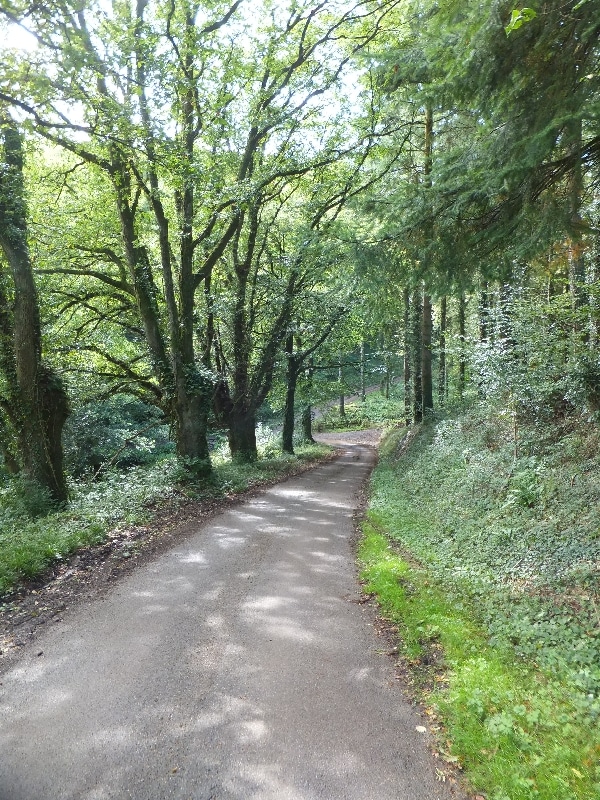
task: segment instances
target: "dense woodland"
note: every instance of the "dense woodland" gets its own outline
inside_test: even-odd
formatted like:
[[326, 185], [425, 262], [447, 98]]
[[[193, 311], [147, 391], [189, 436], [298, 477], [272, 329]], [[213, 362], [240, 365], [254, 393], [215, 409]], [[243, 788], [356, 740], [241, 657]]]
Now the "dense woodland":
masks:
[[402, 357], [408, 423], [470, 389], [509, 396], [515, 413], [556, 414], [600, 405], [600, 366], [596, 355], [598, 234], [598, 23], [594, 1], [521, 10], [499, 3], [475, 7], [388, 2], [260, 4], [184, 3], [2, 4], [6, 44], [1, 73], [2, 151], [0, 240], [2, 244], [2, 445], [5, 469], [42, 485], [57, 502], [68, 501], [62, 441], [66, 426], [77, 428], [108, 398], [145, 405], [149, 429], [163, 417], [182, 463], [199, 478], [210, 475], [210, 431], [226, 430], [234, 459], [256, 460], [256, 422], [265, 401], [285, 411], [284, 450], [293, 451], [294, 412], [327, 394], [343, 394], [361, 345], [375, 357], [361, 364], [371, 384], [374, 364], [389, 382], [390, 361]]
[[[397, 403], [388, 416], [412, 431], [443, 420], [428, 441], [440, 485], [451, 476], [440, 509], [446, 524], [440, 559], [453, 564], [449, 544], [456, 506], [492, 486], [505, 514], [527, 514], [542, 503], [546, 537], [534, 560], [564, 548], [570, 522], [554, 530], [561, 512], [547, 505], [566, 480], [562, 506], [586, 484], [580, 507], [599, 502], [598, 486], [585, 483], [596, 468], [600, 399], [600, 16], [597, 0], [550, 0], [520, 9], [510, 2], [467, 3], [400, 0], [206, 0], [102, 0], [85, 3], [2, 0], [0, 6], [0, 426], [2, 518], [10, 528], [16, 508], [31, 518], [77, 505], [77, 486], [110, 487], [116, 471], [159, 464], [174, 483], [210, 486], [217, 452], [227, 450], [232, 464], [260, 464], [265, 422], [278, 431], [278, 449], [290, 455], [311, 437], [315, 407], [328, 423], [369, 423], [360, 403], [374, 387]], [[570, 565], [586, 566], [582, 641], [597, 635], [597, 519], [592, 517]], [[599, 707], [598, 649], [565, 670], [588, 670], [577, 687]], [[491, 797], [591, 797], [600, 785], [598, 774], [590, 794], [565, 787], [540, 795], [527, 787]], [[500, 631], [528, 658], [535, 634], [514, 632]], [[576, 450], [580, 470], [569, 479], [555, 477]], [[499, 583], [510, 581], [496, 550], [489, 557]], [[467, 415], [461, 434], [447, 420], [457, 411]], [[454, 466], [444, 461], [451, 446], [462, 454]], [[494, 504], [485, 500], [472, 513], [484, 517]], [[505, 524], [506, 550], [519, 550]], [[485, 546], [464, 540], [464, 551], [485, 551]], [[413, 542], [412, 550], [426, 563], [425, 547]], [[582, 765], [566, 761], [578, 781]], [[349, 394], [360, 400], [345, 408]]]

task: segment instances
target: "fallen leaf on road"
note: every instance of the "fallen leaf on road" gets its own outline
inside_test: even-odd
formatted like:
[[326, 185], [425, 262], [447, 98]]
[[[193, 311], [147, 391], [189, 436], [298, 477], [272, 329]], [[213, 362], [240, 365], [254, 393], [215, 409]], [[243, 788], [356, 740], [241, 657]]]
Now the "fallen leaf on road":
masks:
[[416, 726], [415, 730], [420, 733], [425, 733], [427, 732], [427, 728], [423, 726]]

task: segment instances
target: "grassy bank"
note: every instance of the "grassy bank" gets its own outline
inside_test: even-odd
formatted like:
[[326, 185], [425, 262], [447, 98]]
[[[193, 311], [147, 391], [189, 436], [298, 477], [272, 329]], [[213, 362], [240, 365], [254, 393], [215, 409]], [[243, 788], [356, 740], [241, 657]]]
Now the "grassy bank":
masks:
[[599, 500], [597, 432], [583, 422], [573, 422], [547, 439], [523, 428], [516, 449], [513, 421], [483, 408], [467, 414], [430, 423], [407, 435], [399, 431], [387, 438], [372, 484], [372, 495], [360, 554], [367, 591], [376, 593], [385, 614], [399, 626], [403, 652], [428, 705], [444, 724], [441, 746], [448, 761], [463, 766], [471, 784], [491, 800], [596, 800], [600, 795], [600, 620], [598, 616]]
[[[149, 520], [152, 508], [186, 502], [190, 499], [216, 501], [223, 496], [236, 494], [286, 476], [305, 465], [323, 458], [330, 452], [330, 448], [322, 445], [296, 447], [296, 456], [277, 454], [271, 446], [267, 455], [254, 464], [241, 465], [231, 463], [223, 454], [216, 454], [214, 461], [214, 474], [210, 483], [201, 486], [180, 482], [180, 471], [175, 458], [166, 458], [154, 464], [106, 474], [102, 481], [73, 483], [71, 487], [72, 499], [68, 510], [35, 517], [36, 500], [29, 487], [11, 482], [0, 488], [0, 597], [10, 591], [22, 580], [36, 577], [54, 561], [62, 559], [82, 547], [103, 541], [111, 530], [122, 524], [137, 524]], [[38, 504], [42, 509], [45, 499], [41, 497]]]

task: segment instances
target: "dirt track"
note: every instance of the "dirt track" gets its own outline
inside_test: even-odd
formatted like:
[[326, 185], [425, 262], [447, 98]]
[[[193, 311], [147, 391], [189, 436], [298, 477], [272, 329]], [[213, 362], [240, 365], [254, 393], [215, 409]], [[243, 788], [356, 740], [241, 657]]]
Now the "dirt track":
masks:
[[352, 516], [375, 455], [372, 448], [349, 441], [339, 459], [276, 486], [203, 524], [169, 551], [122, 579], [106, 596], [69, 611], [34, 640], [2, 680], [0, 700], [0, 800], [76, 800], [192, 798], [198, 800], [443, 800], [456, 796], [436, 778], [436, 767], [426, 748], [424, 735], [415, 729], [424, 724], [401, 695], [384, 640], [375, 636], [371, 609], [361, 603], [352, 554]]

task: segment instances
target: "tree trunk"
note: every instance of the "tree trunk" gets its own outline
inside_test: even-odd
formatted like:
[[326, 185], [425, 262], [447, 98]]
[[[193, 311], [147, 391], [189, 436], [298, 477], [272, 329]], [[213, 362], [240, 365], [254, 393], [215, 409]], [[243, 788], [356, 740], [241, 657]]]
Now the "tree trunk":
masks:
[[512, 348], [514, 345], [513, 332], [512, 328], [513, 324], [511, 317], [512, 315], [512, 301], [513, 297], [511, 284], [506, 283], [501, 285], [498, 299], [499, 309], [499, 318], [498, 331], [500, 339], [504, 341], [506, 348]]
[[411, 365], [412, 363], [413, 409], [412, 416], [415, 423], [421, 422], [423, 418], [423, 403], [421, 369], [422, 362], [421, 349], [422, 309], [422, 294], [420, 290], [413, 291], [411, 314]]
[[68, 399], [61, 380], [41, 359], [41, 333], [38, 300], [28, 248], [26, 214], [23, 181], [23, 160], [21, 138], [15, 125], [9, 120], [3, 126], [4, 168], [0, 180], [0, 244], [11, 270], [15, 292], [12, 320], [14, 343], [14, 370], [8, 378], [14, 381], [12, 388], [12, 418], [16, 429], [19, 454], [25, 476], [48, 492], [50, 499], [63, 505], [68, 500], [68, 493], [63, 471], [62, 430], [69, 413]]
[[[304, 407], [302, 411], [301, 420], [302, 437], [304, 442], [315, 443], [312, 432], [312, 423], [313, 419], [312, 406], [309, 401]], [[309, 398], [312, 394], [313, 376], [314, 370], [312, 355], [309, 359], [308, 366], [306, 370], [306, 375], [307, 387]]]
[[590, 310], [589, 312], [590, 316], [589, 324], [590, 330], [590, 339], [589, 343], [592, 350], [596, 349], [600, 343], [600, 306], [597, 287], [600, 276], [600, 236], [596, 235], [594, 243], [593, 257], [590, 269], [590, 283], [592, 288], [590, 294], [589, 302]]
[[412, 406], [411, 383], [412, 372], [411, 367], [411, 327], [410, 329], [411, 315], [410, 292], [408, 288], [405, 288], [403, 293], [404, 305], [404, 351], [403, 372], [404, 394], [405, 422], [407, 426], [411, 424], [412, 420]]
[[[586, 303], [584, 250], [581, 231], [582, 227], [581, 211], [583, 190], [583, 170], [581, 160], [579, 157], [569, 176], [569, 195], [571, 231], [571, 237], [568, 254], [569, 272], [569, 283], [573, 310], [577, 312]], [[582, 124], [580, 119], [571, 121], [568, 126], [568, 134], [572, 148], [575, 152], [580, 152], [582, 144]], [[581, 329], [581, 321], [576, 317], [574, 328], [576, 332]]]
[[482, 343], [488, 340], [489, 332], [488, 328], [489, 322], [489, 304], [488, 285], [487, 282], [483, 284], [479, 299], [479, 338]]
[[343, 355], [340, 353], [339, 358], [338, 381], [341, 388], [339, 398], [339, 416], [344, 419], [345, 415], [345, 398], [343, 384]]
[[256, 437], [256, 413], [250, 412], [236, 411], [234, 407], [231, 417], [229, 432], [229, 443], [232, 460], [239, 463], [252, 463], [256, 461], [258, 457]]
[[447, 378], [446, 355], [446, 340], [447, 318], [447, 295], [441, 297], [440, 306], [440, 324], [439, 347], [439, 360], [438, 383], [438, 395], [440, 406], [444, 404], [447, 398]]
[[360, 346], [360, 377], [361, 399], [362, 403], [366, 401], [366, 394], [365, 371], [365, 343], [363, 339]]
[[459, 339], [460, 343], [459, 362], [459, 396], [462, 401], [466, 384], [466, 359], [465, 355], [466, 327], [466, 301], [464, 292], [461, 292], [459, 299], [458, 319], [459, 325]]
[[[173, 253], [169, 232], [169, 218], [162, 201], [152, 120], [146, 94], [147, 80], [145, 55], [138, 46], [143, 40], [145, 2], [138, 2], [136, 8], [135, 64], [141, 117], [145, 129], [148, 164], [149, 199], [157, 227], [168, 336], [162, 330], [163, 326], [157, 301], [157, 293], [147, 252], [132, 240], [129, 246], [133, 253], [130, 262], [141, 275], [134, 284], [151, 351], [155, 354], [167, 407], [174, 425], [177, 453], [194, 477], [208, 477], [211, 471], [207, 432], [208, 411], [211, 403], [212, 385], [197, 369], [194, 344], [195, 291], [193, 230], [194, 214], [194, 183], [191, 177], [197, 133], [194, 106], [194, 57], [189, 45], [195, 26], [194, 18], [189, 12], [185, 14], [185, 34], [181, 53], [186, 81], [180, 85], [181, 103], [180, 157], [187, 167], [183, 185], [175, 192], [179, 223], [178, 237], [179, 259], [177, 270], [173, 270]], [[123, 208], [132, 218], [130, 222], [124, 221], [128, 237], [135, 234], [130, 204], [124, 201]], [[210, 283], [210, 268], [205, 277]]]
[[432, 311], [431, 298], [425, 290], [423, 296], [422, 326], [421, 337], [421, 368], [422, 400], [424, 413], [428, 411], [433, 411], [433, 391], [432, 368]]
[[301, 421], [302, 435], [303, 441], [313, 443], [315, 442], [312, 433], [312, 408], [311, 404], [306, 404], [302, 410]]
[[181, 394], [173, 404], [174, 415], [176, 423], [176, 442], [177, 454], [183, 461], [188, 471], [198, 478], [205, 478], [209, 476], [212, 470], [207, 435], [208, 425], [207, 400], [200, 394]]
[[286, 372], [286, 397], [284, 411], [284, 417], [282, 435], [282, 451], [293, 455], [294, 452], [293, 445], [294, 425], [295, 397], [298, 374], [298, 369], [296, 360], [293, 354], [293, 335], [288, 335], [286, 342], [287, 367]]

